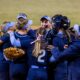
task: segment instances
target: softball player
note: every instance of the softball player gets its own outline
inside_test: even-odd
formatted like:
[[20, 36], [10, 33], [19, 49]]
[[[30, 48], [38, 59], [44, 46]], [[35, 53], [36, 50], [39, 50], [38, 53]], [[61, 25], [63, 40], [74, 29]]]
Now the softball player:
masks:
[[30, 70], [29, 68], [28, 76], [27, 80], [48, 80], [47, 69], [48, 55], [47, 51], [46, 50], [47, 46], [47, 42], [45, 38], [48, 32], [51, 28], [51, 20], [49, 16], [44, 16], [40, 19], [41, 23], [41, 26], [38, 31], [37, 34], [37, 40], [36, 40], [33, 42], [31, 43], [35, 43], [34, 49], [33, 50], [33, 54], [31, 55], [32, 59], [32, 62]]

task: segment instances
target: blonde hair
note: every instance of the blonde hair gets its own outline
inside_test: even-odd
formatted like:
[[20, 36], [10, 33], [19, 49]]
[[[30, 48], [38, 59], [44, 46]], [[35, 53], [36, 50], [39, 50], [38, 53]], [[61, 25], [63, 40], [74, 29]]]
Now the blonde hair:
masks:
[[[42, 40], [38, 41], [36, 41], [34, 45], [33, 54], [35, 57], [39, 57], [38, 56], [41, 52], [40, 53], [42, 45]], [[36, 36], [40, 35], [39, 34], [43, 35], [44, 29], [40, 28], [37, 30]]]

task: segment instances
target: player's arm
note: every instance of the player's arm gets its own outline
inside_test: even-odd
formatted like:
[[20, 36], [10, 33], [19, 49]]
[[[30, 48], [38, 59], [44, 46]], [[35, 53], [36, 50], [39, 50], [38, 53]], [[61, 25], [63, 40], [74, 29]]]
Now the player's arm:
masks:
[[3, 42], [2, 39], [1, 41], [0, 39], [0, 46]]
[[80, 45], [74, 43], [74, 44], [70, 46], [62, 52], [60, 52], [58, 48], [55, 48], [51, 51], [53, 56], [56, 60], [65, 60], [71, 57], [73, 57], [77, 55], [78, 55], [80, 54], [75, 52], [79, 49]]
[[7, 33], [8, 34], [4, 34], [4, 35], [0, 37], [0, 45], [9, 41], [9, 34]]

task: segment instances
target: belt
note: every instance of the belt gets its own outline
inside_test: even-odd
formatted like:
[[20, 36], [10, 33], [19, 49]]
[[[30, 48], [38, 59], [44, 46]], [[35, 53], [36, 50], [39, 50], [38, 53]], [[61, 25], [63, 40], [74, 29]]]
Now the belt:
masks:
[[40, 68], [45, 69], [48, 67], [44, 66], [40, 66], [32, 65], [31, 68], [36, 68], [36, 69]]

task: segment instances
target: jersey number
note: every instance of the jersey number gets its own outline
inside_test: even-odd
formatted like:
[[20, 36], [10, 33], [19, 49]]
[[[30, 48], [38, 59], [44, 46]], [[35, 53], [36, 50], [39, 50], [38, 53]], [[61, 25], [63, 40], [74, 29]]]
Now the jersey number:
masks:
[[41, 50], [41, 53], [38, 57], [38, 62], [44, 62], [44, 59], [42, 59], [45, 55], [46, 54], [45, 50]]

